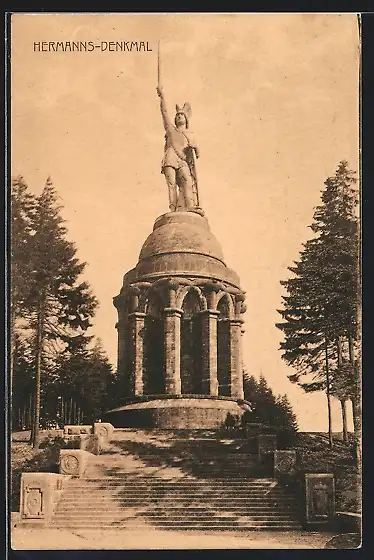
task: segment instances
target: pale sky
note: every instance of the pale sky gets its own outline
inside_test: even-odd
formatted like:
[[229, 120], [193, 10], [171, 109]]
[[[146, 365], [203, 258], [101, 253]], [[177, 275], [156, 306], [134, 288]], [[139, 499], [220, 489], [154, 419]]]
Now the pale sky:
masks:
[[[11, 145], [12, 175], [22, 174], [32, 191], [40, 193], [49, 174], [62, 200], [70, 238], [77, 245], [79, 258], [88, 263], [84, 276], [101, 303], [91, 332], [100, 338], [111, 361], [116, 364], [117, 334], [115, 328], [117, 316], [111, 299], [120, 292], [123, 274], [135, 266], [143, 243], [151, 231], [156, 218], [168, 210], [167, 188], [159, 167], [163, 153], [163, 130], [157, 94], [157, 41], [161, 41], [161, 71], [165, 97], [172, 117], [175, 105], [189, 101], [193, 109], [189, 128], [195, 133], [201, 154], [197, 167], [200, 199], [212, 230], [222, 246], [227, 265], [239, 274], [247, 305], [243, 355], [248, 371], [258, 377], [261, 370], [275, 393], [287, 393], [297, 415], [301, 430], [325, 430], [327, 426], [326, 398], [323, 393], [308, 395], [286, 379], [294, 371], [282, 361], [279, 346], [283, 334], [275, 328], [283, 292], [279, 282], [290, 277], [287, 268], [297, 259], [303, 243], [312, 236], [309, 227], [326, 178], [334, 173], [340, 160], [347, 159], [351, 168], [358, 170], [358, 106], [359, 44], [356, 14], [181, 14], [177, 15], [81, 14], [14, 14], [12, 18], [11, 92]], [[34, 52], [34, 42], [91, 41], [96, 44], [112, 41], [147, 41], [150, 52], [111, 52], [97, 48], [92, 52]], [[341, 430], [339, 403], [334, 401], [334, 429]]]

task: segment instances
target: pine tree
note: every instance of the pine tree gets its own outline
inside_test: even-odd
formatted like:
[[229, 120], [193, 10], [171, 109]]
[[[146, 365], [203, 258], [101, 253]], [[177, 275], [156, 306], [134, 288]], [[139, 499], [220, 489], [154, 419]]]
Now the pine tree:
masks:
[[27, 318], [27, 310], [25, 303], [28, 297], [30, 285], [29, 278], [31, 270], [30, 253], [30, 247], [34, 233], [33, 226], [33, 221], [35, 210], [36, 201], [34, 196], [29, 191], [23, 177], [19, 176], [12, 181], [11, 192], [11, 217], [10, 240], [10, 330], [10, 392], [13, 393], [13, 376], [15, 355], [17, 343], [20, 344], [22, 337], [22, 329], [25, 327]]
[[60, 213], [61, 207], [58, 203], [58, 197], [50, 179], [48, 179], [41, 195], [36, 198], [35, 212], [32, 221], [33, 234], [27, 252], [29, 262], [28, 291], [24, 303], [29, 315], [29, 326], [32, 330], [35, 347], [35, 411], [32, 435], [33, 446], [38, 448], [39, 442], [40, 404], [42, 367], [48, 357], [48, 350], [53, 344], [60, 343], [77, 332], [84, 332], [90, 325], [90, 319], [93, 315], [97, 306], [97, 301], [86, 282], [79, 282], [79, 278], [85, 268], [86, 263], [81, 263], [76, 256], [76, 249], [74, 244], [66, 239], [67, 230]]
[[278, 442], [282, 447], [286, 447], [293, 443], [295, 437], [298, 430], [297, 424], [297, 420], [287, 396], [276, 397], [267, 382], [265, 377], [261, 374], [259, 380], [244, 371], [244, 393], [245, 399], [251, 403], [252, 408], [252, 412], [245, 413], [244, 422], [259, 423], [270, 428], [276, 430], [278, 437]]
[[341, 368], [339, 362], [341, 354], [338, 348], [338, 341], [347, 340], [346, 346], [351, 354], [353, 341], [357, 339], [358, 262], [358, 245], [356, 209], [357, 205], [354, 172], [349, 170], [347, 162], [343, 161], [339, 165], [335, 175], [326, 179], [325, 188], [322, 194], [322, 204], [316, 208], [311, 228], [316, 236], [304, 244], [299, 260], [289, 270], [295, 277], [281, 283], [289, 294], [283, 297], [283, 309], [279, 311], [284, 321], [275, 325], [283, 331], [285, 339], [281, 344], [282, 358], [297, 371], [289, 377], [290, 381], [297, 383], [307, 391], [325, 390], [327, 398], [330, 446], [332, 445], [331, 412], [332, 373], [343, 375], [345, 370]]
[[90, 349], [88, 337], [81, 337], [76, 339], [72, 345], [59, 356], [56, 370], [57, 378], [53, 388], [53, 394], [56, 401], [60, 397], [66, 402], [73, 401], [79, 408], [86, 422], [91, 423], [100, 418], [104, 411], [110, 409], [116, 394], [116, 376], [104, 351], [100, 339], [96, 340], [94, 346]]

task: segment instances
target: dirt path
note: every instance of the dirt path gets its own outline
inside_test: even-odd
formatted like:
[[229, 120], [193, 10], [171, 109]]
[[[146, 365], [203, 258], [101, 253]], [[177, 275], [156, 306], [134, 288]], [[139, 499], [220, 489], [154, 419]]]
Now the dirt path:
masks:
[[333, 533], [321, 533], [290, 531], [291, 532], [269, 531], [252, 532], [245, 534], [230, 533], [212, 534], [201, 534], [190, 532], [160, 531], [153, 530], [148, 533], [116, 530], [98, 531], [81, 531], [73, 532], [56, 529], [27, 529], [17, 527], [13, 529], [11, 547], [17, 550], [40, 550], [44, 549], [67, 550], [67, 542], [70, 550], [90, 550], [117, 549], [123, 550], [166, 549], [305, 549], [323, 549], [325, 545], [334, 535]]

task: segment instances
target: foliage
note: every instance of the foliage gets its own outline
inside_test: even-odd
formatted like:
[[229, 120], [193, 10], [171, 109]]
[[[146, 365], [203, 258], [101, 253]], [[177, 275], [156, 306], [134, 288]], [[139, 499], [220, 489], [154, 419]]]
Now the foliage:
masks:
[[244, 373], [244, 398], [251, 403], [252, 408], [252, 412], [246, 411], [243, 416], [243, 423], [259, 423], [267, 427], [276, 429], [277, 433], [278, 447], [283, 448], [292, 445], [295, 436], [298, 430], [296, 416], [286, 395], [276, 397], [266, 381], [265, 377], [261, 375], [258, 382], [255, 377]]
[[288, 376], [291, 382], [297, 383], [307, 392], [325, 390], [329, 399], [330, 393], [338, 397], [356, 399], [359, 392], [355, 352], [358, 333], [359, 253], [357, 206], [357, 194], [355, 173], [349, 169], [346, 161], [341, 161], [334, 176], [327, 178], [321, 197], [321, 204], [315, 208], [311, 229], [314, 234], [313, 238], [304, 243], [299, 260], [287, 269], [294, 275], [289, 279], [281, 282], [287, 293], [283, 298], [283, 309], [278, 311], [283, 320], [275, 325], [284, 333], [284, 340], [281, 344], [282, 357], [296, 372]]
[[[33, 402], [34, 421], [33, 442], [37, 445], [41, 406], [45, 407], [41, 417], [48, 415], [46, 408], [49, 397], [53, 394], [57, 397], [66, 386], [69, 375], [66, 367], [70, 359], [70, 366], [75, 368], [71, 375], [76, 385], [83, 384], [78, 379], [80, 366], [84, 364], [84, 378], [89, 387], [90, 395], [80, 393], [88, 415], [96, 415], [100, 409], [104, 387], [112, 385], [109, 381], [102, 381], [106, 376], [112, 380], [111, 367], [102, 350], [97, 347], [78, 357], [80, 347], [86, 346], [92, 338], [86, 335], [98, 303], [88, 283], [80, 279], [87, 265], [78, 259], [75, 244], [67, 239], [67, 230], [55, 188], [49, 177], [40, 196], [31, 195], [23, 177], [17, 177], [12, 184], [11, 278], [12, 348], [11, 376], [15, 381], [12, 393], [13, 408], [18, 409], [28, 403], [31, 389], [34, 395]], [[75, 392], [79, 391], [76, 386], [69, 394]], [[93, 372], [87, 373], [91, 366]], [[66, 352], [70, 355], [67, 361]]]

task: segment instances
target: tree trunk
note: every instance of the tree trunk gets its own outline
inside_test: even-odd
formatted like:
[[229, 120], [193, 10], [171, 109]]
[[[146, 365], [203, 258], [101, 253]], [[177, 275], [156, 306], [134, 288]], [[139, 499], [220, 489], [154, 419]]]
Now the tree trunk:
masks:
[[29, 399], [28, 419], [28, 428], [30, 431], [30, 440], [29, 440], [32, 445], [33, 441], [34, 428], [33, 415], [33, 407], [32, 394], [30, 394]]
[[9, 368], [9, 380], [10, 398], [12, 398], [13, 388], [14, 361], [15, 343], [15, 330], [14, 326], [15, 318], [14, 307], [15, 306], [11, 305], [10, 324], [10, 345]]
[[[347, 418], [346, 403], [346, 399], [342, 398], [340, 398], [341, 411], [342, 415], [342, 431], [343, 441], [348, 444], [348, 437]], [[338, 367], [339, 369], [342, 365], [343, 361], [342, 354], [341, 341], [340, 337], [338, 337], [337, 342], [337, 349]]]
[[349, 441], [348, 434], [347, 417], [346, 404], [347, 400], [341, 399], [340, 401], [342, 417], [342, 425], [343, 441], [346, 443], [350, 442]]
[[[352, 400], [352, 408], [354, 428], [357, 441], [359, 441], [361, 437], [361, 373], [357, 367], [356, 369], [357, 373], [356, 384], [355, 396]], [[354, 356], [353, 339], [351, 334], [348, 334], [349, 354], [350, 361], [353, 367], [355, 366], [354, 362], [355, 362]]]
[[33, 437], [32, 441], [34, 449], [39, 449], [40, 441], [39, 429], [40, 421], [40, 401], [41, 379], [41, 372], [44, 336], [44, 323], [45, 301], [44, 291], [42, 291], [39, 306], [37, 329], [36, 367], [35, 394], [35, 401], [34, 405], [35, 409], [34, 414], [34, 422]]
[[328, 345], [327, 338], [325, 338], [325, 362], [326, 384], [326, 395], [327, 399], [328, 417], [328, 430], [329, 448], [331, 449], [333, 448], [332, 427], [332, 416], [331, 407], [330, 384], [330, 375], [329, 371], [328, 352]]

